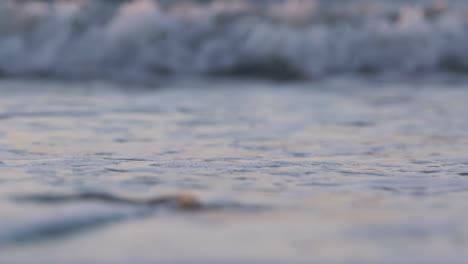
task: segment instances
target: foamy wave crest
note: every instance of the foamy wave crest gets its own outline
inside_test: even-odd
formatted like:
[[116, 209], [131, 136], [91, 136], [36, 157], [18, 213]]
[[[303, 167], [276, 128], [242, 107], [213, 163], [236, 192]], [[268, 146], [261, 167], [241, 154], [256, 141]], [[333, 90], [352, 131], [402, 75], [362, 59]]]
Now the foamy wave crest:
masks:
[[405, 73], [437, 71], [468, 72], [468, 5], [462, 1], [428, 1], [302, 0], [253, 0], [249, 1], [211, 0], [199, 1], [155, 0], [70, 0], [66, 1], [24, 0], [0, 2], [0, 71], [8, 75], [28, 75], [41, 74], [61, 76], [153, 76], [159, 74], [190, 74], [201, 75], [238, 74], [301, 78], [310, 78], [336, 73], [371, 72], [401, 72]]

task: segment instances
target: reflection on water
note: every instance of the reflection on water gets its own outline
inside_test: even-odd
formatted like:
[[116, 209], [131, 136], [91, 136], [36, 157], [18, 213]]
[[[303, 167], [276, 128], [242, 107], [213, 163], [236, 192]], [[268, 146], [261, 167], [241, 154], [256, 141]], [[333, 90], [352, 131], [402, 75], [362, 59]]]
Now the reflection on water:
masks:
[[[163, 261], [211, 262], [247, 261], [270, 262], [370, 263], [462, 263], [467, 258], [468, 236], [467, 214], [468, 182], [468, 120], [465, 109], [468, 95], [461, 85], [424, 84], [411, 82], [388, 85], [377, 82], [347, 79], [300, 84], [251, 81], [196, 80], [167, 83], [159, 90], [120, 90], [111, 83], [91, 82], [2, 81], [0, 103], [0, 259], [4, 263], [35, 263], [39, 259], [45, 263], [63, 263], [72, 259], [79, 263], [117, 263]], [[164, 198], [181, 192], [188, 193], [203, 206], [221, 209], [185, 211], [171, 205], [176, 200]], [[149, 200], [163, 196], [162, 207], [148, 206]]]

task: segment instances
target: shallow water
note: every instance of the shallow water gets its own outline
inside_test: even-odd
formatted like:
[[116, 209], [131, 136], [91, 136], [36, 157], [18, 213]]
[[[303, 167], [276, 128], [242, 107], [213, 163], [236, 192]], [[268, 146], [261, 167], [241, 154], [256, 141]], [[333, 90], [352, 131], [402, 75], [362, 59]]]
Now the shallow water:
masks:
[[[34, 80], [27, 81], [2, 80], [0, 87], [0, 263], [311, 263], [462, 263], [468, 258], [468, 204], [468, 118], [466, 114], [468, 97], [464, 82], [448, 84], [416, 81], [387, 82], [345, 77], [307, 83], [276, 83], [267, 81], [210, 79], [190, 79], [161, 83], [159, 89], [149, 89], [135, 85], [96, 81], [77, 82]], [[154, 206], [140, 202], [181, 192], [190, 193], [204, 205], [201, 210], [184, 210], [170, 203]]]

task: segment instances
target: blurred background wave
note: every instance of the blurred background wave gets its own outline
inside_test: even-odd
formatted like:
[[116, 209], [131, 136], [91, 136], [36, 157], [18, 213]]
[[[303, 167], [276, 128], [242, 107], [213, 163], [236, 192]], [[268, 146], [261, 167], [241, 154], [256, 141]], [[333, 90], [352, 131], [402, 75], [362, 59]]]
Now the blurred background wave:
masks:
[[124, 76], [136, 78], [172, 75], [190, 75], [255, 76], [288, 79], [307, 79], [338, 74], [384, 73], [391, 72], [407, 74], [441, 72], [468, 73], [468, 1], [328, 0], [205, 0], [193, 1], [171, 0], [15, 0], [0, 1], [0, 74], [4, 76], [111, 77]]

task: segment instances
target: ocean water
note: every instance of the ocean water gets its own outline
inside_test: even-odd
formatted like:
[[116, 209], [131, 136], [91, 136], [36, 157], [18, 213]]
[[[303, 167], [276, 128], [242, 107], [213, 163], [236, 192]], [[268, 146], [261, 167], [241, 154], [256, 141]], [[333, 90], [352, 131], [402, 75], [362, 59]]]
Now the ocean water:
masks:
[[6, 0], [0, 2], [0, 69], [3, 75], [16, 76], [102, 77], [125, 79], [153, 79], [155, 75], [244, 75], [273, 77], [283, 79], [312, 79], [339, 73], [376, 72], [394, 72], [411, 74], [425, 72], [468, 72], [468, 2], [461, 0], [407, 1], [383, 0], [239, 0], [173, 1], [139, 0], [97, 0], [52, 1], [38, 0]]
[[389, 82], [357, 78], [336, 77], [325, 81], [287, 83], [256, 80], [210, 79], [177, 79], [154, 89], [143, 86], [102, 81], [5, 80], [0, 82], [0, 263], [351, 263], [464, 263], [468, 256], [468, 204], [468, 130], [466, 82], [443, 83], [414, 81]]
[[196, 1], [168, 0], [0, 0], [0, 264], [116, 263], [373, 263], [465, 263], [468, 258], [468, 91], [468, 1], [273, 0], [200, 0]]

